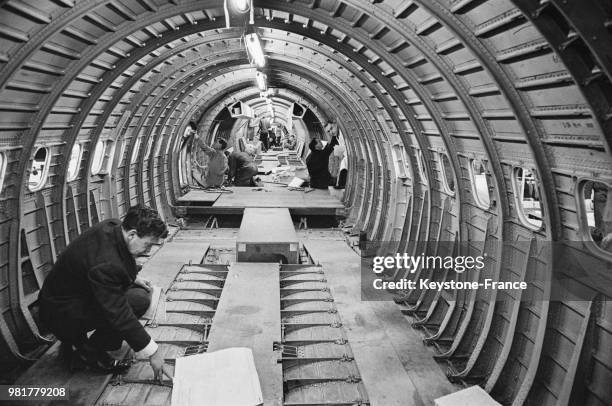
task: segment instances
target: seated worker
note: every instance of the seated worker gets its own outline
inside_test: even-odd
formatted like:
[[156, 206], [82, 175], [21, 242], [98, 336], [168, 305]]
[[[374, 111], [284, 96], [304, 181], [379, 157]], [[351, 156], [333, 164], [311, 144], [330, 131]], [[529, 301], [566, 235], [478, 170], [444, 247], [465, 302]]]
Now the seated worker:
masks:
[[329, 169], [329, 158], [335, 145], [338, 145], [337, 132], [332, 127], [336, 124], [328, 123], [326, 126], [326, 132], [333, 134], [331, 139], [325, 147], [319, 138], [316, 137], [312, 139], [309, 145], [310, 153], [306, 160], [306, 163], [310, 177], [310, 187], [320, 189], [326, 189], [330, 186], [332, 179]]
[[224, 151], [227, 146], [227, 141], [218, 137], [214, 144], [210, 147], [204, 143], [204, 141], [196, 134], [195, 140], [204, 153], [208, 156], [208, 163], [204, 182], [206, 188], [217, 188], [223, 185], [227, 168], [227, 159], [223, 151]]
[[[163, 374], [171, 377], [164, 367], [164, 359], [156, 344], [138, 320], [146, 311], [150, 303], [150, 284], [137, 276], [139, 271], [135, 258], [148, 252], [151, 246], [167, 236], [167, 227], [154, 209], [135, 205], [129, 209], [123, 220], [111, 219], [103, 221], [91, 227], [72, 242], [60, 255], [44, 282], [39, 297], [41, 322], [62, 342], [62, 351], [74, 359], [79, 359], [95, 369], [111, 374], [126, 369], [120, 362], [110, 357], [107, 352], [120, 349], [124, 339], [136, 353], [137, 358], [148, 358], [156, 379], [161, 379]], [[87, 332], [96, 330], [88, 339]]]
[[245, 152], [237, 151], [233, 151], [228, 157], [229, 165], [228, 181], [235, 186], [257, 186], [257, 182], [253, 179], [258, 172], [257, 166], [252, 162], [255, 155], [255, 149], [253, 145], [247, 144]]
[[284, 149], [289, 150], [295, 150], [296, 148], [297, 143], [296, 138], [294, 134], [289, 134], [284, 140], [282, 145]]

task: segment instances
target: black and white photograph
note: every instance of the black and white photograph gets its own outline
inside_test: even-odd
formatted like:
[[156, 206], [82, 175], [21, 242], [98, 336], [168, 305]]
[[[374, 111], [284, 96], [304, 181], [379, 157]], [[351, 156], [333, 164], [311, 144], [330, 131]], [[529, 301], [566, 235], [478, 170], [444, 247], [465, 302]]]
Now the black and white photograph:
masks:
[[612, 0], [0, 0], [0, 405], [15, 406], [612, 406]]

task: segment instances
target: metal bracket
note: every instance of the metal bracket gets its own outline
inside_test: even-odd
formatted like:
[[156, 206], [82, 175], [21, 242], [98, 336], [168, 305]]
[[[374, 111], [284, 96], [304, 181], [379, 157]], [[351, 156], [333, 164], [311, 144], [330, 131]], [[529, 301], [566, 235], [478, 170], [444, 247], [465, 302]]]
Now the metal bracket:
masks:
[[206, 352], [208, 348], [208, 344], [207, 342], [202, 344], [197, 345], [189, 346], [184, 349], [183, 357], [192, 355], [199, 354]]

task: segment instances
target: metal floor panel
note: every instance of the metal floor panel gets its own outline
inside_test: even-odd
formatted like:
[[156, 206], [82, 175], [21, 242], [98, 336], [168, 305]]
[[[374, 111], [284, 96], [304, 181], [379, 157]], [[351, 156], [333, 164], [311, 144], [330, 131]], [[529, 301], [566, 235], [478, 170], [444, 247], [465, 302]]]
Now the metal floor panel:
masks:
[[183, 312], [192, 314], [203, 315], [208, 314], [215, 311], [217, 300], [210, 300], [207, 304], [202, 303], [198, 303], [186, 301], [179, 300], [177, 301], [167, 302], [166, 306], [167, 312]]
[[295, 290], [304, 289], [306, 290], [311, 289], [318, 290], [322, 290], [326, 288], [325, 280], [317, 279], [318, 280], [290, 279], [285, 280], [281, 281], [281, 288], [286, 288], [289, 290]]
[[323, 269], [319, 266], [307, 265], [284, 265], [281, 269], [280, 291], [283, 340], [278, 346], [282, 353], [284, 401], [284, 405], [343, 405], [368, 404], [357, 365], [354, 361], [350, 345], [342, 328], [341, 319], [333, 303], [333, 299], [327, 286]]
[[331, 380], [345, 380], [352, 376], [360, 375], [357, 368], [353, 361], [343, 361], [337, 360], [331, 361], [327, 360], [323, 361], [309, 360], [296, 360], [294, 361], [283, 363], [283, 377], [284, 381], [295, 380], [310, 380], [314, 379]]
[[283, 336], [284, 340], [291, 341], [334, 341], [344, 339], [344, 335], [341, 329], [328, 326], [311, 326], [290, 331]]
[[321, 312], [319, 311], [314, 311], [307, 313], [304, 310], [303, 314], [295, 314], [295, 312], [291, 312], [294, 314], [287, 314], [287, 312], [282, 312], [283, 316], [282, 320], [283, 324], [287, 325], [292, 324], [321, 324], [330, 325], [336, 323], [341, 323], [337, 313], [331, 313], [328, 311]]
[[314, 290], [292, 289], [282, 289], [281, 294], [281, 299], [304, 300], [321, 300], [332, 299], [328, 291], [318, 289]]
[[283, 312], [313, 311], [326, 311], [334, 309], [333, 302], [323, 301], [317, 301], [313, 300], [307, 301], [293, 301], [283, 300]]
[[359, 383], [331, 381], [327, 382], [314, 383], [292, 388], [286, 393], [284, 401], [284, 406], [309, 406], [348, 405], [352, 406], [357, 405], [367, 405], [367, 395], [364, 393], [363, 386]]
[[221, 289], [210, 289], [210, 286], [203, 286], [201, 283], [200, 286], [194, 286], [194, 284], [183, 284], [179, 283], [172, 287], [174, 289], [167, 292], [167, 302], [178, 301], [190, 301], [198, 303], [206, 303], [212, 300], [217, 300], [220, 295]]
[[96, 405], [103, 406], [138, 406], [142, 405], [151, 406], [166, 406], [170, 404], [171, 398], [171, 387], [166, 386], [138, 383], [121, 385], [109, 385], [103, 393], [100, 400]]
[[197, 325], [211, 322], [210, 321], [210, 318], [196, 315], [181, 313], [175, 313], [171, 312], [166, 314], [165, 320], [163, 322], [159, 322], [159, 324], [168, 323], [168, 324], [181, 323], [193, 324]]
[[[205, 337], [203, 332], [197, 332], [191, 329], [175, 327], [176, 326], [159, 326], [155, 328], [148, 328], [147, 331], [152, 338], [157, 342], [180, 341], [188, 341], [199, 342], [204, 341]], [[204, 326], [196, 326], [200, 328]]]
[[352, 358], [352, 353], [349, 346], [344, 342], [327, 342], [321, 343], [301, 344], [298, 342], [291, 342], [285, 341], [284, 345], [294, 347], [295, 351], [295, 355], [290, 357], [285, 358], [287, 361], [298, 360], [302, 358], [312, 358], [333, 359]]

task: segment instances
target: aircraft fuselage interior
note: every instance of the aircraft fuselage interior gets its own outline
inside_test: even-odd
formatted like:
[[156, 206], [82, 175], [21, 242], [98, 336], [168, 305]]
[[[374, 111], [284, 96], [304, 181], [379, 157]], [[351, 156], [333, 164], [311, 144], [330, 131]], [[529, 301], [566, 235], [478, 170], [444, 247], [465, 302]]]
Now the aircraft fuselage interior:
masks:
[[[54, 405], [262, 405], [612, 406], [612, 258], [612, 1], [603, 0], [0, 0], [0, 403]], [[142, 313], [126, 292], [135, 287], [146, 296]], [[59, 312], [50, 303], [67, 303], [73, 294], [80, 302]], [[80, 331], [76, 342], [62, 329], [69, 324]], [[89, 316], [70, 320], [73, 309]]]

